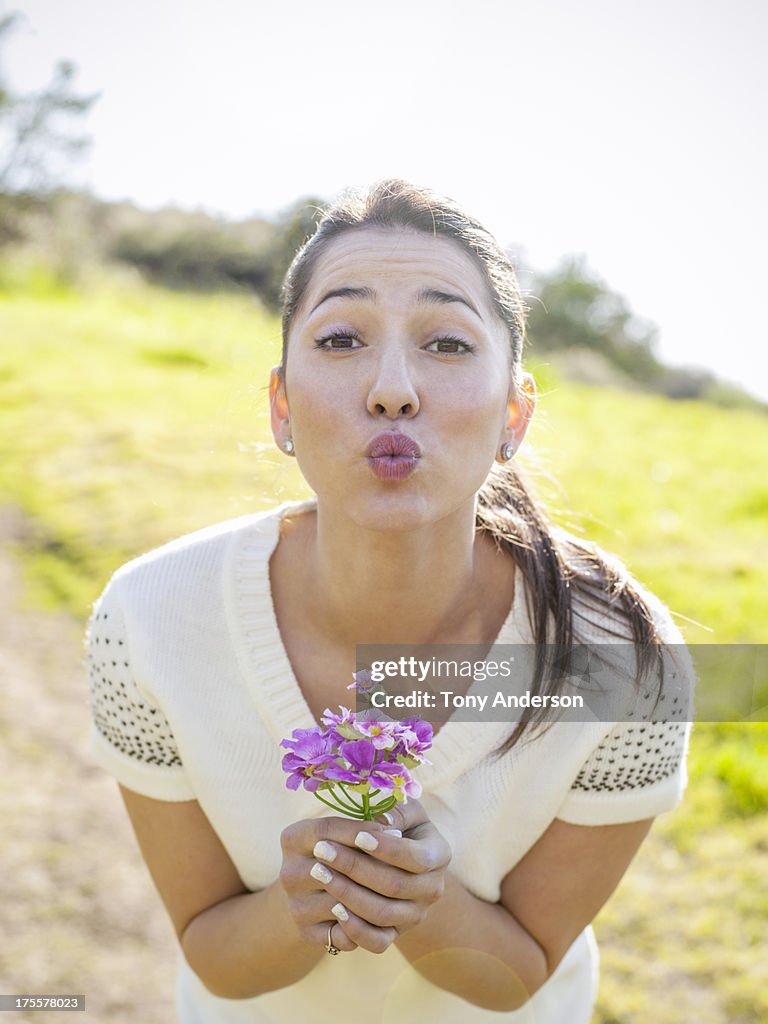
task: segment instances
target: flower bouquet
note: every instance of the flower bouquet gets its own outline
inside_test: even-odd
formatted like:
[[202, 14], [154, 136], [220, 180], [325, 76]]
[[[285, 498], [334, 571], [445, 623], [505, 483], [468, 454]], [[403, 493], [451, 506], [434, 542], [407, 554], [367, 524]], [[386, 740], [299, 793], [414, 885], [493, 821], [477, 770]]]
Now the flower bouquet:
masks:
[[[341, 706], [337, 715], [327, 708], [321, 720], [323, 726], [294, 730], [290, 739], [283, 740], [280, 745], [288, 749], [282, 760], [282, 768], [287, 774], [286, 786], [297, 790], [301, 785], [333, 810], [359, 820], [370, 821], [409, 797], [418, 798], [423, 788], [410, 774], [419, 764], [429, 763], [423, 753], [432, 745], [432, 725], [417, 718], [400, 721], [384, 720], [374, 711], [355, 712]], [[356, 679], [351, 687], [363, 688]]]

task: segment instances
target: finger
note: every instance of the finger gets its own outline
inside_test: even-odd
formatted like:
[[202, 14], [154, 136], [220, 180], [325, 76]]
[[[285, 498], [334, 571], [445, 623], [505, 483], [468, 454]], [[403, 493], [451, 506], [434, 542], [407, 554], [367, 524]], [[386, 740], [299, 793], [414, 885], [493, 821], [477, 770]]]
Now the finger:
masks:
[[410, 799], [405, 802], [396, 803], [388, 812], [377, 816], [374, 820], [383, 824], [387, 829], [395, 828], [406, 834], [410, 834], [414, 829], [430, 821], [430, 817], [420, 802], [414, 799]]
[[411, 927], [422, 918], [425, 910], [423, 903], [403, 898], [390, 898], [359, 884], [341, 873], [331, 870], [325, 865], [317, 862], [312, 870], [312, 877], [318, 881], [333, 900], [371, 925], [381, 928], [394, 927], [403, 930]]
[[398, 931], [393, 927], [376, 927], [364, 920], [340, 903], [336, 903], [333, 908], [339, 927], [333, 928], [334, 941], [341, 931], [347, 942], [353, 942], [359, 947], [374, 953], [384, 953], [399, 935]]
[[323, 875], [319, 868], [315, 868], [317, 861], [311, 857], [293, 857], [288, 861], [284, 862], [279, 876], [284, 889], [296, 899], [305, 899], [323, 891]]
[[[410, 865], [408, 845], [400, 840], [401, 849], [386, 836], [381, 839], [380, 845], [373, 853], [322, 840], [315, 845], [313, 852], [316, 859], [306, 867], [310, 882], [323, 885], [324, 870], [339, 873], [369, 890], [390, 899], [409, 900], [424, 903], [433, 903], [442, 893], [443, 884], [438, 872], [422, 870], [416, 871], [409, 867], [400, 867], [397, 861]], [[302, 857], [302, 867], [306, 863]]]
[[315, 819], [307, 819], [292, 823], [281, 834], [281, 844], [284, 854], [310, 854], [315, 844], [322, 839], [354, 846], [354, 838], [360, 830], [364, 829], [376, 835], [391, 827], [385, 822], [374, 821], [364, 822], [338, 816], [326, 816]]
[[[311, 945], [326, 944], [329, 926], [336, 923], [335, 917], [331, 909], [336, 901], [331, 895], [324, 890], [320, 889], [315, 892], [298, 898], [293, 898], [289, 900], [291, 916], [298, 927], [304, 941]], [[346, 952], [352, 951], [357, 946], [352, 940], [345, 937], [342, 944], [334, 940], [334, 945]], [[339, 929], [334, 930], [335, 939]]]
[[330, 928], [330, 936], [332, 945], [341, 952], [351, 952], [358, 948], [358, 944], [345, 933], [339, 921], [328, 911], [329, 919], [322, 922], [316, 926], [317, 943], [327, 947]]
[[394, 861], [406, 870], [415, 871], [431, 870], [447, 866], [451, 859], [452, 852], [447, 842], [431, 822], [420, 801], [410, 798], [407, 802], [399, 803], [384, 815], [379, 816], [377, 820], [386, 821], [387, 826], [399, 829], [403, 835], [403, 839], [418, 842], [419, 846], [401, 847], [398, 852], [404, 855], [407, 859]]
[[[413, 873], [421, 873], [447, 866], [451, 859], [451, 850], [446, 840], [431, 822], [427, 821], [401, 836], [390, 834], [383, 830], [375, 831], [368, 828], [368, 823], [355, 834], [352, 845], [377, 860]], [[339, 851], [339, 843], [322, 840], [312, 849], [320, 851], [319, 856], [326, 861], [333, 860], [332, 854]]]
[[410, 855], [417, 864], [421, 865], [421, 869], [430, 871], [447, 867], [452, 858], [452, 850], [446, 839], [439, 831], [432, 822], [428, 821], [409, 830], [403, 837], [402, 842], [407, 843]]
[[388, 811], [373, 820], [380, 822], [387, 828], [396, 828], [404, 832], [429, 820], [428, 815], [419, 801], [415, 799], [409, 799], [405, 802], [398, 802]]

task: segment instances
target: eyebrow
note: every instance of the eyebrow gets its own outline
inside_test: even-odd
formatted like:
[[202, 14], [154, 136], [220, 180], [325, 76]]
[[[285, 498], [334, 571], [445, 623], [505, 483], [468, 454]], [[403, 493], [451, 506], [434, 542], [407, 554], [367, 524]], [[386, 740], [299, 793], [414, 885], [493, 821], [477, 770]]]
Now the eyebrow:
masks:
[[437, 289], [427, 287], [420, 290], [417, 297], [418, 303], [426, 303], [430, 302], [443, 304], [460, 303], [464, 305], [468, 308], [482, 321], [482, 317], [474, 305], [465, 298], [457, 294], [445, 292]]
[[[474, 305], [465, 298], [457, 294], [446, 292], [434, 288], [426, 287], [418, 291], [417, 300], [420, 304], [431, 303], [447, 304], [458, 303], [465, 305], [482, 321], [482, 317]], [[324, 294], [311, 311], [312, 314], [325, 302], [333, 298], [365, 299], [375, 303], [377, 298], [375, 291], [369, 287], [353, 287], [349, 286], [331, 290]]]
[[344, 287], [332, 290], [324, 294], [310, 312], [313, 313], [325, 302], [333, 298], [342, 298], [365, 299], [376, 302], [376, 295], [373, 288], [367, 287]]

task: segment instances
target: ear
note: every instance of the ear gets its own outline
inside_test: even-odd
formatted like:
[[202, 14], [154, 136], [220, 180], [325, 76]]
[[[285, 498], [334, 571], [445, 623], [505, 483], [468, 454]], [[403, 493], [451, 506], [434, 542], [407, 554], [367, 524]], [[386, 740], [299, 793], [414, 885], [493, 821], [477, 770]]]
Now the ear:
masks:
[[507, 418], [500, 443], [512, 443], [516, 451], [521, 444], [533, 417], [536, 405], [536, 394], [535, 381], [531, 374], [526, 372], [521, 374], [517, 382], [512, 381], [510, 388], [507, 410]]
[[278, 446], [282, 448], [282, 442], [290, 435], [289, 420], [289, 412], [284, 379], [281, 367], [272, 367], [270, 375], [269, 386], [270, 417], [273, 436]]

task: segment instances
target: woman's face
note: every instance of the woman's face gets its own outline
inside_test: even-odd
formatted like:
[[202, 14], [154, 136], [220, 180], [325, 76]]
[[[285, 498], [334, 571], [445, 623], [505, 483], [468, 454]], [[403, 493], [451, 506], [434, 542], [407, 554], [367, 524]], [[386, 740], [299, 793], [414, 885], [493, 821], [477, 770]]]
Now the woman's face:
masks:
[[[533, 410], [533, 381], [527, 377], [525, 395], [518, 395], [513, 387], [508, 332], [496, 313], [483, 274], [457, 243], [410, 230], [366, 228], [345, 232], [330, 243], [319, 260], [289, 332], [285, 388], [274, 369], [270, 383], [273, 432], [278, 443], [291, 435], [300, 469], [324, 508], [334, 507], [360, 525], [375, 529], [408, 529], [438, 521], [470, 503], [484, 481], [502, 442], [519, 445]], [[418, 445], [418, 455], [371, 457], [370, 445], [381, 434], [406, 436]]]

